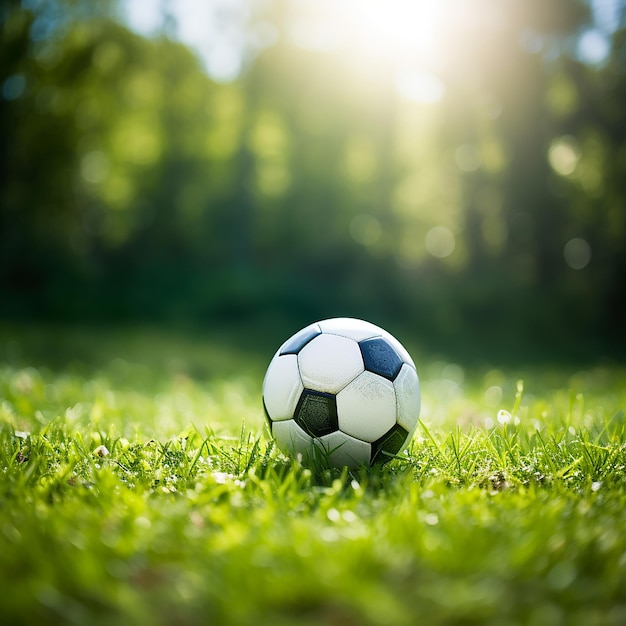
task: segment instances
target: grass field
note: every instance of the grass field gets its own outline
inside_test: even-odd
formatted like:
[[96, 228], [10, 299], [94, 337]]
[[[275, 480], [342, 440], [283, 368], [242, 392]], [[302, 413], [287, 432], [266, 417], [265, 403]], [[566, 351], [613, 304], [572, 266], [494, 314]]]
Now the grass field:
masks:
[[328, 624], [333, 626], [426, 624], [623, 625], [626, 618], [626, 371], [619, 367], [558, 368], [536, 367], [507, 372], [483, 364], [470, 368], [413, 352], [423, 386], [422, 420], [406, 457], [372, 470], [311, 472], [281, 456], [264, 435], [260, 391], [264, 370], [273, 353], [216, 335], [196, 337], [140, 330], [4, 327], [0, 329], [0, 616], [5, 624]]

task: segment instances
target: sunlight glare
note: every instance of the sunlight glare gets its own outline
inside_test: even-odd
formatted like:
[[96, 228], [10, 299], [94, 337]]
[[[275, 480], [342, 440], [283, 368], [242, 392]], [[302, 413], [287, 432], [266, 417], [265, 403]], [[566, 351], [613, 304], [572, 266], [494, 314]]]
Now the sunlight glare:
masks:
[[422, 69], [432, 69], [437, 67], [438, 56], [441, 51], [443, 30], [444, 4], [430, 0], [321, 0], [311, 1], [300, 0], [293, 3], [296, 18], [292, 26], [292, 37], [300, 47], [322, 50], [341, 48], [346, 52], [357, 55], [366, 61], [374, 57], [391, 65], [400, 66], [417, 63]]
[[339, 52], [354, 69], [367, 75], [368, 80], [392, 80], [398, 94], [407, 101], [426, 105], [438, 103], [445, 95], [445, 85], [439, 74], [445, 65], [445, 57], [452, 40], [450, 17], [454, 12], [450, 3], [422, 0], [292, 0], [292, 13], [289, 35], [295, 46], [319, 52]]
[[436, 54], [438, 48], [442, 14], [442, 4], [431, 0], [364, 0], [360, 2], [351, 2], [351, 15], [362, 46], [398, 61], [410, 60], [418, 57], [423, 61], [431, 61], [430, 57]]

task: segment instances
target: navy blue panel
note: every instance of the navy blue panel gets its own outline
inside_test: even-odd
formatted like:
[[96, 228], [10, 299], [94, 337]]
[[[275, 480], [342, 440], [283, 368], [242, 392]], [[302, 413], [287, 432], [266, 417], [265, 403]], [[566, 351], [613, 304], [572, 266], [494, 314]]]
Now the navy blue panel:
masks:
[[321, 334], [321, 330], [316, 326], [311, 326], [303, 329], [297, 333], [284, 344], [280, 351], [280, 355], [293, 354], [298, 354], [301, 349], [313, 339], [317, 336]]
[[300, 398], [295, 411], [294, 420], [303, 430], [312, 436], [316, 437], [320, 437], [338, 430], [338, 423], [337, 410], [335, 396], [332, 394], [305, 389]]
[[408, 431], [398, 424], [396, 424], [382, 437], [372, 444], [372, 448], [371, 463], [384, 463], [388, 461], [400, 451], [408, 435]]
[[382, 336], [370, 339], [364, 340], [359, 343], [365, 367], [366, 370], [380, 375], [392, 381], [396, 378], [402, 366], [403, 362], [401, 358], [390, 344]]

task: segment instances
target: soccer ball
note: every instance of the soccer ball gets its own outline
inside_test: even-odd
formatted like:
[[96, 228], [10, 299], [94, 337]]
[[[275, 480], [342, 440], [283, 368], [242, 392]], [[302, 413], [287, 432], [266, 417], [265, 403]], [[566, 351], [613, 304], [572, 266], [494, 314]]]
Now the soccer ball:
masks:
[[327, 467], [353, 467], [385, 462], [403, 450], [411, 439], [417, 424], [420, 408], [420, 386], [415, 366], [409, 354], [395, 338], [383, 329], [368, 322], [349, 318], [332, 318], [309, 325], [288, 339], [279, 349], [269, 364], [263, 384], [263, 403], [270, 431], [281, 452], [295, 457], [306, 465], [318, 462]]

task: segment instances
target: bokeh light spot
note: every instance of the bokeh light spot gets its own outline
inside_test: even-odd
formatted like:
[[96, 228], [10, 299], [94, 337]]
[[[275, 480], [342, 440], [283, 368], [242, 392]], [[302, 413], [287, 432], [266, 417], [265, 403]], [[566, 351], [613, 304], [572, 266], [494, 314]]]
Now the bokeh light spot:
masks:
[[480, 167], [482, 159], [480, 154], [477, 148], [470, 144], [463, 144], [456, 149], [454, 155], [455, 161], [459, 169], [464, 172], [474, 172]]
[[520, 44], [523, 49], [532, 54], [535, 54], [541, 52], [544, 46], [544, 37], [534, 29], [530, 28], [525, 28], [520, 36]]
[[442, 378], [449, 380], [459, 385], [463, 384], [465, 377], [465, 373], [463, 368], [459, 365], [455, 363], [449, 363], [443, 368], [442, 373]]
[[577, 270], [582, 269], [588, 265], [591, 259], [591, 248], [587, 241], [581, 238], [574, 238], [569, 240], [564, 247], [563, 254], [566, 263], [573, 269]]
[[583, 32], [578, 41], [577, 50], [578, 55], [583, 62], [596, 65], [602, 63], [608, 58], [610, 51], [610, 44], [605, 34], [598, 29], [592, 28]]
[[502, 400], [503, 396], [503, 392], [502, 388], [498, 385], [492, 385], [485, 390], [484, 396], [484, 400], [486, 405], [490, 407], [497, 407]]
[[21, 74], [13, 74], [5, 80], [2, 86], [2, 95], [4, 99], [9, 101], [17, 99], [22, 95], [25, 89], [26, 83], [25, 77]]
[[110, 170], [109, 160], [105, 154], [99, 150], [94, 150], [84, 155], [81, 161], [81, 174], [84, 180], [87, 182], [95, 184], [100, 183], [108, 177]]
[[554, 76], [547, 90], [546, 96], [546, 100], [551, 109], [558, 115], [565, 117], [574, 113], [579, 105], [579, 96], [576, 84], [572, 79], [563, 73]]
[[445, 258], [451, 255], [456, 246], [456, 239], [453, 232], [449, 228], [442, 226], [437, 226], [430, 229], [427, 233], [425, 239], [425, 245], [428, 252], [432, 255], [439, 258]]
[[567, 176], [573, 173], [577, 166], [580, 159], [581, 153], [576, 141], [571, 137], [565, 136], [554, 140], [551, 144], [548, 153], [548, 159], [550, 164], [554, 171], [562, 176]]

